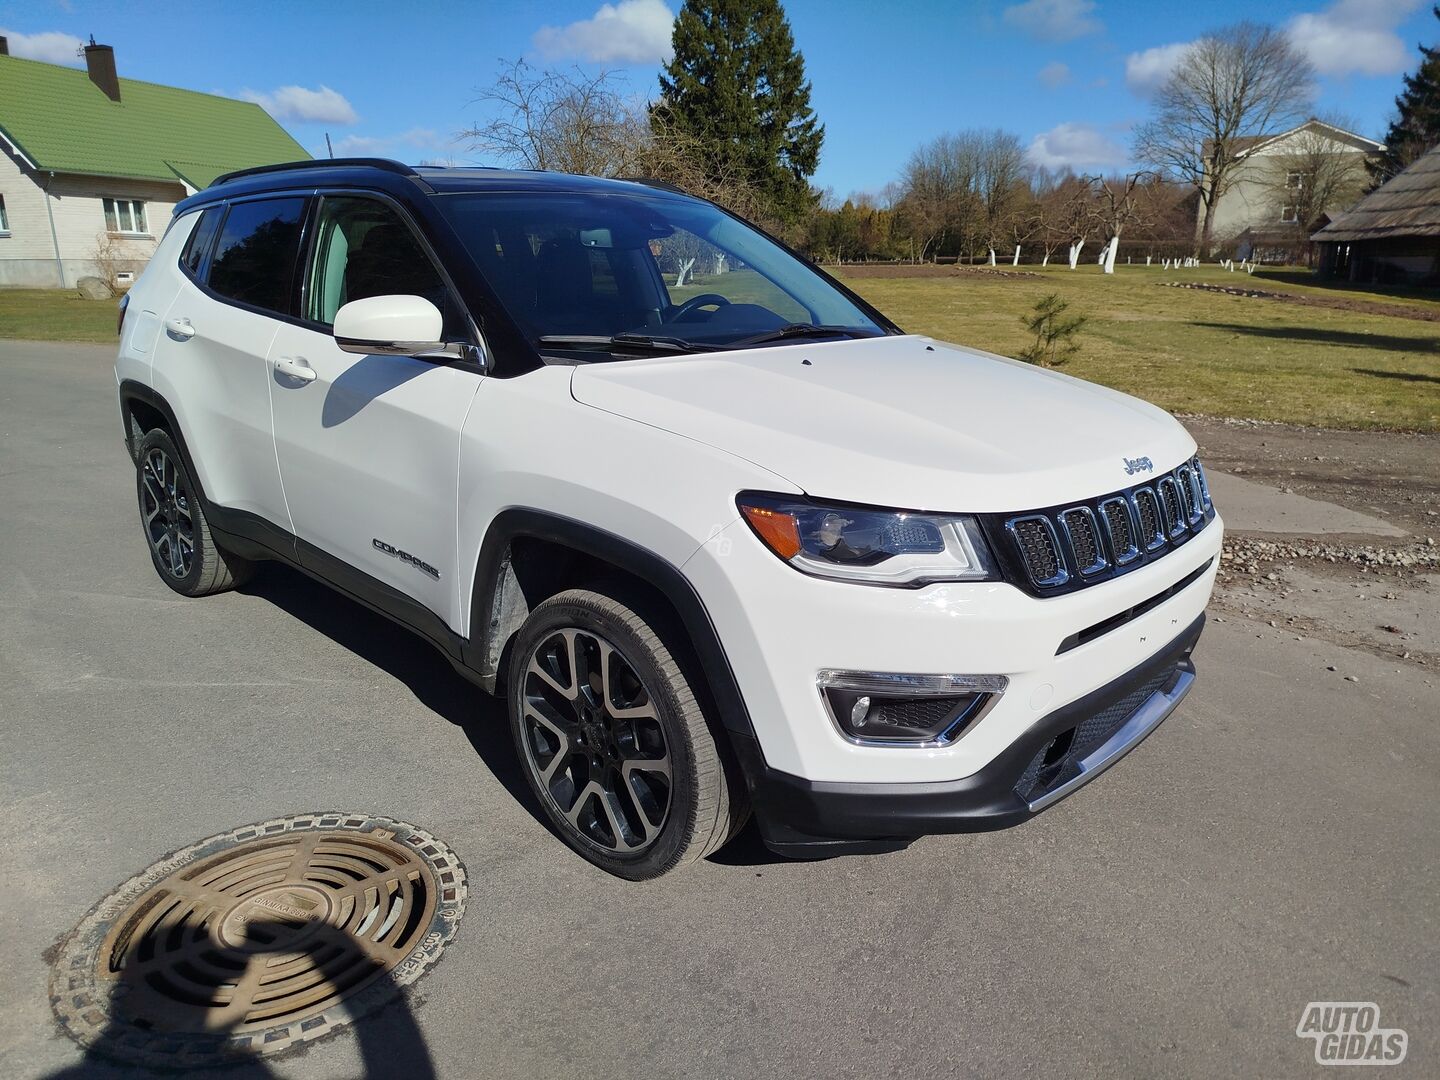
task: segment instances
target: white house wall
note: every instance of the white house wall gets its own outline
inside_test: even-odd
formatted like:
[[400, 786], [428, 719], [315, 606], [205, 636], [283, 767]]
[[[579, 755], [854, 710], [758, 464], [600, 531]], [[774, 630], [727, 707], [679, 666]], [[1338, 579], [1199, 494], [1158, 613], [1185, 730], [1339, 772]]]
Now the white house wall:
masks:
[[[118, 254], [137, 273], [148, 261], [169, 222], [175, 204], [187, 194], [184, 184], [59, 174], [51, 182], [48, 174], [35, 174], [6, 147], [0, 154], [0, 194], [4, 199], [10, 235], [0, 235], [0, 286], [73, 287], [80, 277], [96, 273], [93, 260], [98, 236], [105, 231], [103, 198], [139, 199], [146, 203], [147, 236], [117, 238]], [[50, 183], [48, 196], [64, 271], [64, 282], [60, 281], [43, 184]]]

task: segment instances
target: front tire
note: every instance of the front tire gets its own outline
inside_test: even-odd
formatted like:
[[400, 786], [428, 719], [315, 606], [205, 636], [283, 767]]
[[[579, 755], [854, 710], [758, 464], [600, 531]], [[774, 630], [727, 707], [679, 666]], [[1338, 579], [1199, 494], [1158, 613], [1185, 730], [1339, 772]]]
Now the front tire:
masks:
[[245, 581], [253, 571], [253, 563], [222, 551], [214, 542], [196, 488], [170, 435], [162, 429], [153, 429], [142, 438], [137, 455], [137, 493], [142, 525], [155, 569], [165, 584], [180, 594], [195, 597], [226, 591]]
[[507, 693], [512, 734], [528, 781], [555, 831], [577, 852], [607, 872], [632, 880], [650, 879], [721, 848], [743, 821], [744, 792], [727, 777], [722, 754], [676, 652], [630, 604], [600, 592], [573, 589], [546, 600], [533, 611], [518, 634], [511, 655]]

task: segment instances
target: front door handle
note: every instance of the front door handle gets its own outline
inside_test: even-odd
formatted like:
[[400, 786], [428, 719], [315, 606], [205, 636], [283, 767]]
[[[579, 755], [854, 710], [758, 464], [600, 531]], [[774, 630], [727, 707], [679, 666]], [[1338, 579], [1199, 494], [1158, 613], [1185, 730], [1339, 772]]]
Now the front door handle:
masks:
[[317, 372], [300, 357], [283, 357], [277, 359], [274, 363], [275, 370], [282, 375], [306, 383], [313, 382], [317, 377]]
[[181, 317], [166, 320], [166, 328], [169, 334], [177, 340], [188, 340], [194, 337], [196, 331], [189, 319]]

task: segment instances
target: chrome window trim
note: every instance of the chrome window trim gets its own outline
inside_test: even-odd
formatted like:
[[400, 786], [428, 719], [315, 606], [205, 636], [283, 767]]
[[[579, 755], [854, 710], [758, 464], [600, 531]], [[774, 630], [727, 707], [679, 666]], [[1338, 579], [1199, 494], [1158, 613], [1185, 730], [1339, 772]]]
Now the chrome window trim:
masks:
[[[1070, 553], [1076, 556], [1077, 562], [1076, 568], [1082, 577], [1091, 576], [1110, 567], [1110, 563], [1106, 555], [1103, 541], [1093, 513], [1088, 506], [1076, 506], [1060, 511], [1057, 517], [1064, 533], [1067, 547]], [[1089, 521], [1098, 561], [1084, 567], [1079, 566], [1073, 535], [1068, 516], [1075, 513], [1083, 514]]]

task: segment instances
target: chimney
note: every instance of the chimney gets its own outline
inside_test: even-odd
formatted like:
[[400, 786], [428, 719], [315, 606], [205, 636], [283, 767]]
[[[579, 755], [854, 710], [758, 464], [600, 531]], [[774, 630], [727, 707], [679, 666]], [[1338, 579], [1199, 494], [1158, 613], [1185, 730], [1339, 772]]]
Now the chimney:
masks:
[[120, 102], [120, 91], [114, 56], [113, 46], [96, 44], [92, 34], [89, 44], [84, 46], [85, 59], [90, 80], [113, 101]]

